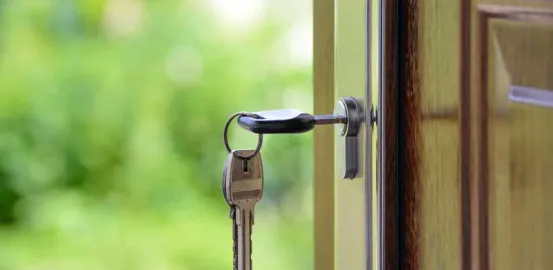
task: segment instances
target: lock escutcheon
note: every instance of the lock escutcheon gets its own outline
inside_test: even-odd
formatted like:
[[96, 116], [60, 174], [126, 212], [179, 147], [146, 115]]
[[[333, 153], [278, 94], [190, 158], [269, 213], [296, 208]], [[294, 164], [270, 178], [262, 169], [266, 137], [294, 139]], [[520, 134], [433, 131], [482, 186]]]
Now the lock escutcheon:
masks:
[[346, 122], [342, 124], [337, 124], [336, 129], [338, 136], [336, 142], [337, 155], [336, 160], [338, 162], [339, 176], [344, 179], [354, 179], [359, 175], [361, 166], [359, 157], [360, 139], [358, 135], [361, 127], [365, 119], [364, 107], [361, 101], [353, 97], [346, 97], [338, 101], [335, 108], [334, 115], [346, 118]]
[[334, 115], [337, 116], [342, 117], [346, 119], [345, 123], [337, 124], [336, 129], [340, 136], [357, 136], [361, 124], [364, 120], [363, 106], [360, 101], [353, 97], [346, 97], [338, 101], [335, 108]]

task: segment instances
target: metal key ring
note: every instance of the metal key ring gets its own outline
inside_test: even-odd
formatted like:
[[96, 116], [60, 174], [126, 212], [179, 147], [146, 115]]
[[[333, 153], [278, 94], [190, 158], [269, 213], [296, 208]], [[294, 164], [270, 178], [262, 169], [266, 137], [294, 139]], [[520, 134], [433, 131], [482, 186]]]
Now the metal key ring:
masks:
[[[226, 149], [229, 153], [233, 152], [229, 145], [228, 140], [228, 129], [233, 119], [240, 116], [245, 116], [257, 118], [257, 115], [247, 112], [239, 112], [230, 116], [225, 125], [223, 134], [223, 138]], [[263, 143], [263, 134], [259, 134], [258, 137], [258, 142], [257, 146], [252, 154], [244, 157], [235, 154], [235, 157], [242, 159], [248, 160], [252, 158], [257, 155], [260, 151]]]

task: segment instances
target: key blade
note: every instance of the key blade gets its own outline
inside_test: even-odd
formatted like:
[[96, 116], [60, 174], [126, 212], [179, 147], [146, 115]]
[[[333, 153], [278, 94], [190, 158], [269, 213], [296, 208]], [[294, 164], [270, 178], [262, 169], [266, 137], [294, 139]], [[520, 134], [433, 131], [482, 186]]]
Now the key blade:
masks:
[[237, 244], [238, 258], [237, 262], [238, 270], [252, 270], [252, 262], [251, 258], [252, 252], [252, 243], [251, 239], [253, 220], [253, 208], [247, 206], [240, 209], [236, 209], [236, 214], [235, 219], [237, 230]]
[[236, 207], [234, 206], [230, 206], [230, 210], [229, 215], [232, 220], [233, 220], [232, 225], [232, 234], [233, 244], [232, 248], [233, 252], [233, 270], [237, 270], [238, 268], [238, 238], [237, 240], [238, 234], [238, 227], [235, 221], [236, 221]]

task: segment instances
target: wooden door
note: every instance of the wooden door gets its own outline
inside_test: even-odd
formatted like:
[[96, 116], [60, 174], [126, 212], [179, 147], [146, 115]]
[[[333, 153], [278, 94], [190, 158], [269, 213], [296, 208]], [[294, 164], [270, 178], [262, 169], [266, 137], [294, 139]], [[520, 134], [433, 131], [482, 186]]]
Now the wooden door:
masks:
[[[553, 269], [553, 254], [549, 246], [553, 239], [553, 91], [553, 1], [547, 0], [319, 0], [314, 2], [314, 65], [315, 113], [328, 113], [340, 95], [365, 95], [366, 103], [374, 93], [373, 103], [378, 106], [377, 141], [373, 160], [367, 150], [363, 181], [342, 182], [334, 177], [334, 135], [331, 129], [317, 129], [315, 136], [315, 269]], [[371, 147], [371, 134], [367, 133], [366, 146]]]
[[382, 99], [379, 110], [383, 116], [378, 124], [385, 137], [380, 148], [386, 157], [382, 162], [380, 202], [385, 209], [380, 217], [384, 242], [382, 268], [388, 269], [553, 269], [553, 253], [550, 247], [553, 237], [553, 63], [553, 0], [464, 0], [386, 1], [381, 2], [384, 26], [382, 43], [385, 50], [382, 56], [384, 80], [381, 91]]

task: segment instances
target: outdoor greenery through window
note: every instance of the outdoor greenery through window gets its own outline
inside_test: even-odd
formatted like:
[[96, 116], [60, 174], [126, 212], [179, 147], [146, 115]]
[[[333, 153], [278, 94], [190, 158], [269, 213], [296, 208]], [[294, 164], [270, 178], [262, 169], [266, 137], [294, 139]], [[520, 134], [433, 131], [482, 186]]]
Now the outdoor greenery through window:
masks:
[[[59, 270], [173, 270], [232, 269], [232, 236], [228, 208], [221, 191], [222, 168], [226, 155], [222, 140], [222, 127], [233, 112], [289, 108], [312, 111], [311, 76], [312, 43], [311, 1], [277, 0], [0, 0], [0, 270], [54, 269]], [[264, 198], [257, 206], [253, 238], [253, 260], [255, 269], [312, 269], [312, 147], [310, 134], [266, 136], [262, 151], [265, 171]], [[233, 148], [255, 147], [256, 136], [234, 125], [230, 133]]]

